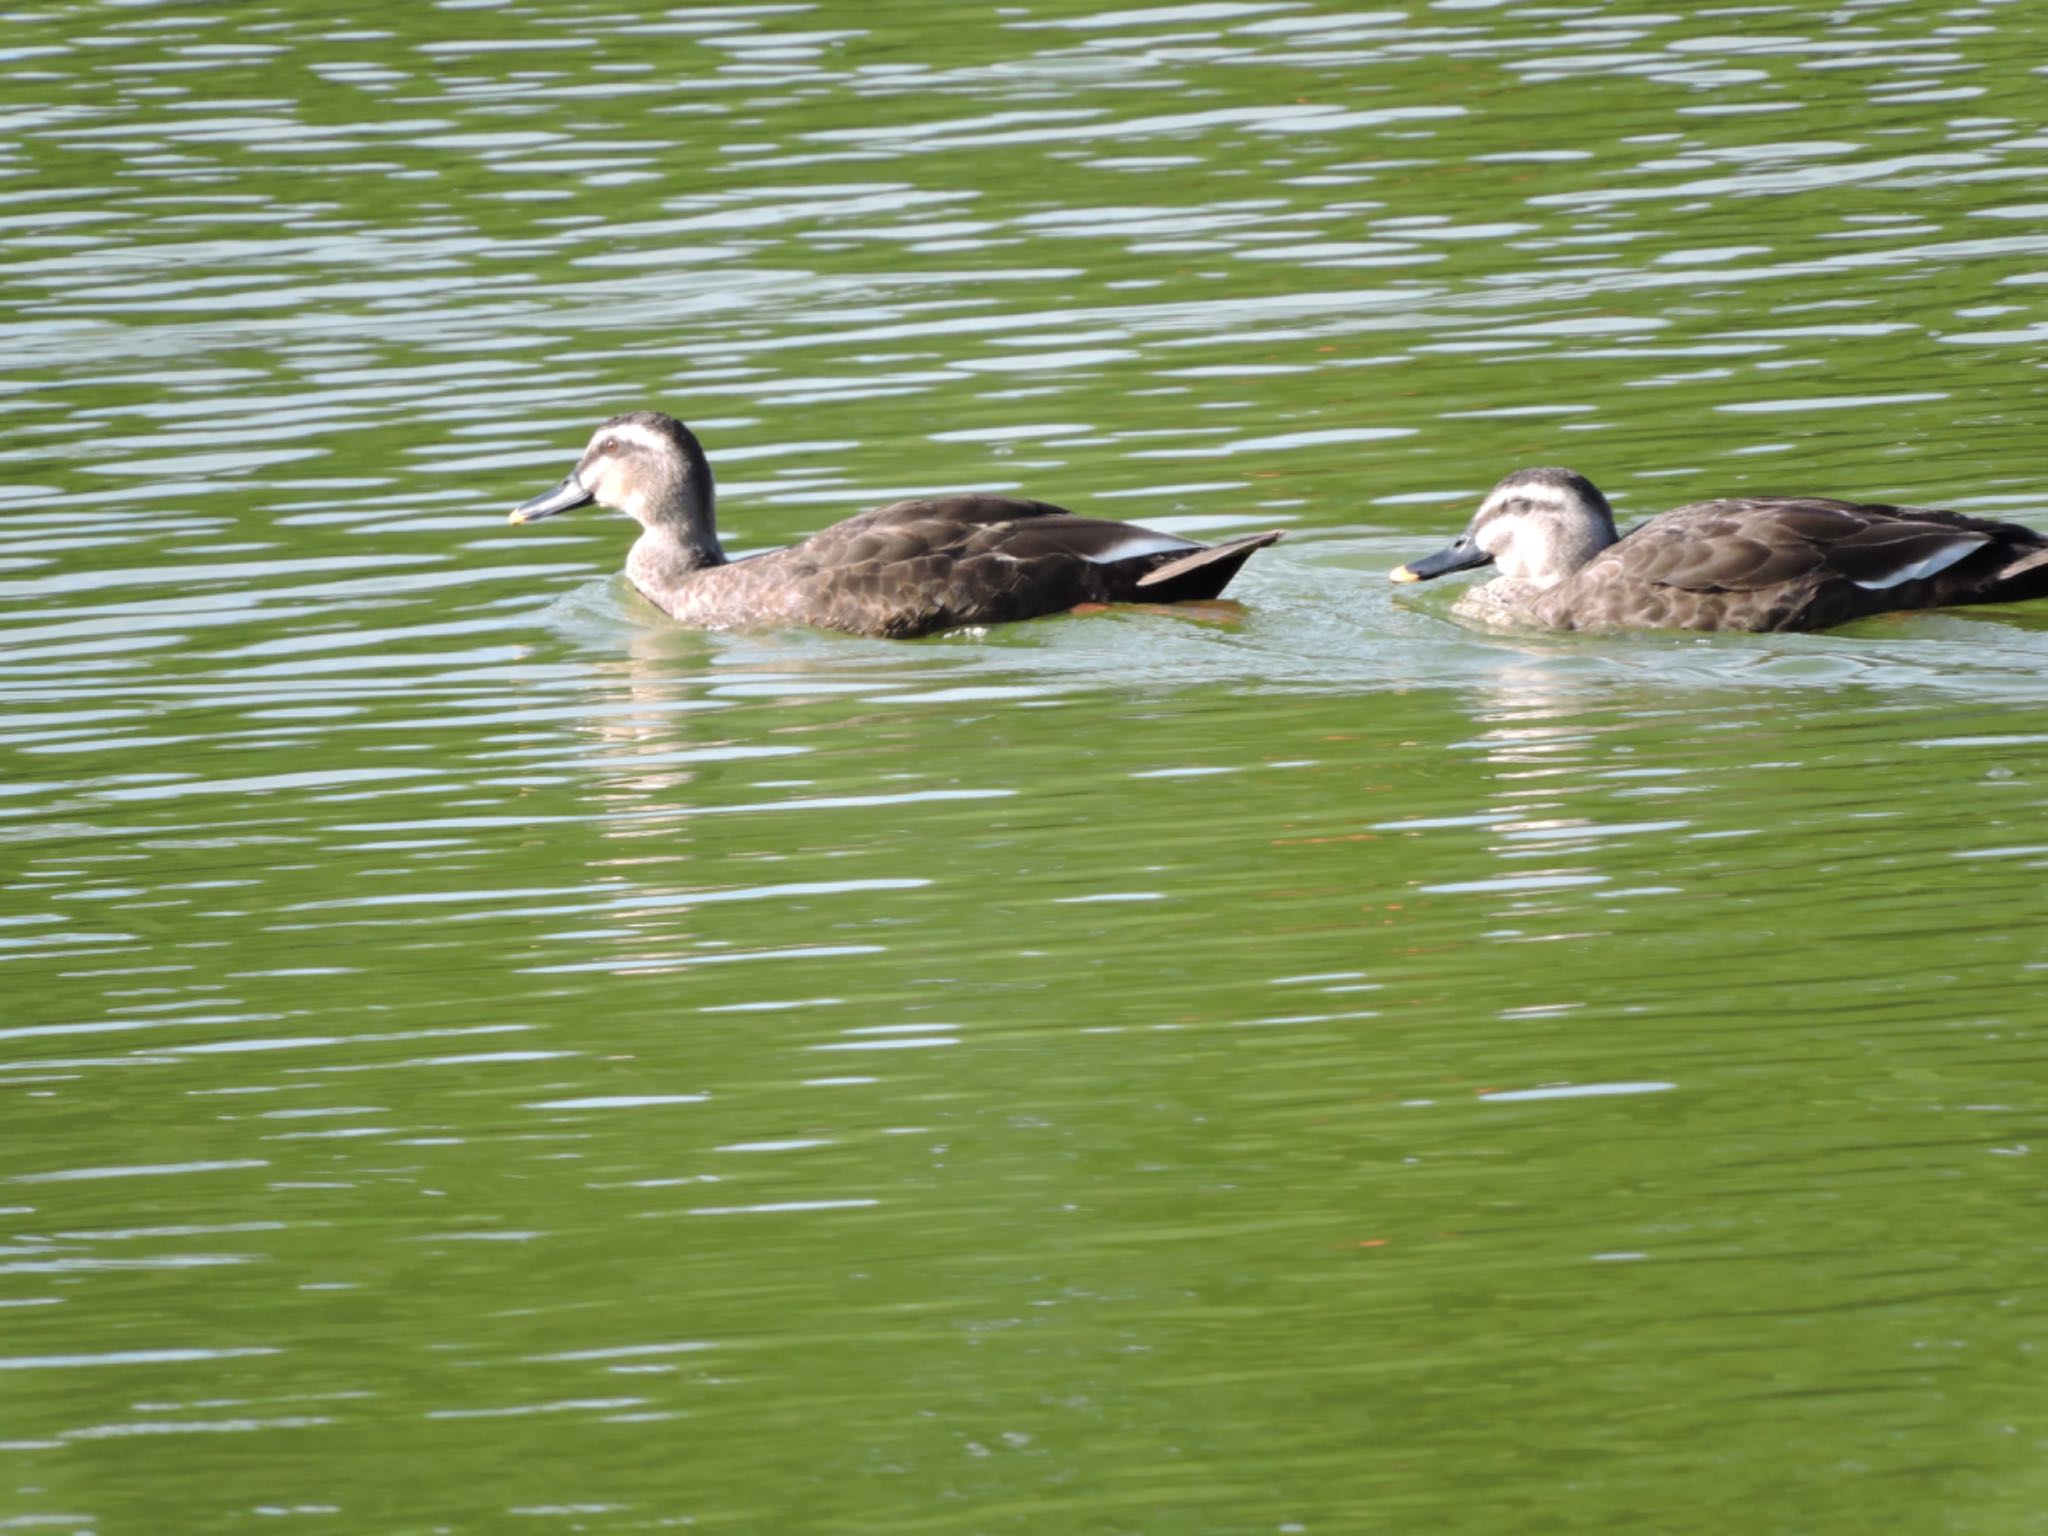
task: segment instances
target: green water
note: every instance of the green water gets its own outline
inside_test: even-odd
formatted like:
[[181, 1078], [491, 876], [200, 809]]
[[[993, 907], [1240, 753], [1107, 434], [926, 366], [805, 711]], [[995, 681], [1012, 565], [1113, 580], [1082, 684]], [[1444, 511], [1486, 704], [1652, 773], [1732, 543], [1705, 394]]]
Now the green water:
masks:
[[[2048, 613], [2006, 609], [1874, 621], [1830, 636], [1496, 639], [1450, 623], [1451, 590], [1396, 593], [1384, 570], [1439, 545], [1508, 468], [1569, 462], [1633, 513], [1732, 490], [1813, 490], [2048, 519], [2038, 498], [2047, 262], [2038, 8], [2009, 4], [1175, 6], [821, 4], [665, 10], [586, 6], [26, 4], [0, 30], [0, 1531], [1701, 1533], [2037, 1532], [2048, 1497], [2041, 1291]], [[590, 513], [514, 530], [505, 509], [556, 479], [604, 414], [658, 404], [692, 421], [718, 468], [729, 541], [757, 549], [913, 491], [1002, 488], [1201, 535], [1287, 527], [1214, 610], [1074, 617], [913, 644], [678, 631], [622, 585], [625, 522]]]

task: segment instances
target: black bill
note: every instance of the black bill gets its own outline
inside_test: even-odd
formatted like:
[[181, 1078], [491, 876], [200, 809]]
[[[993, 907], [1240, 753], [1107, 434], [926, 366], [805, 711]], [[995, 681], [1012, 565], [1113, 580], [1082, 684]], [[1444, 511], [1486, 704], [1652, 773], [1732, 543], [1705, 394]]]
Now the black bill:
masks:
[[1493, 555], [1481, 548], [1468, 536], [1431, 555], [1396, 568], [1389, 573], [1390, 580], [1399, 583], [1426, 581], [1448, 573], [1492, 564]]
[[592, 493], [583, 487], [575, 473], [571, 473], [556, 487], [515, 507], [510, 514], [509, 521], [514, 524], [523, 524], [588, 504], [594, 499]]

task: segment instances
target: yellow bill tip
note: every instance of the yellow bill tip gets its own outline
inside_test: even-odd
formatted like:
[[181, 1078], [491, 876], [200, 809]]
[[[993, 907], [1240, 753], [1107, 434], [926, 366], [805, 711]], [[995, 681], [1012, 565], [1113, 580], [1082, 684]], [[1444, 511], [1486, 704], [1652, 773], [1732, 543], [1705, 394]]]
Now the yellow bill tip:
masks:
[[1413, 583], [1421, 580], [1408, 565], [1402, 565], [1388, 572], [1390, 581], [1397, 583]]

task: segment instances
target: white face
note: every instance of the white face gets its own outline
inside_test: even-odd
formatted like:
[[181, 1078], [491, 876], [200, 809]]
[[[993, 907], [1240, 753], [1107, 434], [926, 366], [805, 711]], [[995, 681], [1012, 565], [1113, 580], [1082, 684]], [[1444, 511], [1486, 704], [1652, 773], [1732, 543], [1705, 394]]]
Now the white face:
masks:
[[647, 521], [648, 498], [656, 486], [667, 481], [666, 460], [674, 456], [674, 446], [635, 422], [602, 426], [595, 432], [576, 470], [577, 480], [599, 503], [623, 511], [645, 525]]
[[1476, 516], [1472, 535], [1480, 548], [1493, 556], [1497, 570], [1508, 579], [1553, 582], [1577, 567], [1590, 552], [1587, 545], [1599, 515], [1579, 497], [1559, 485], [1525, 482], [1498, 491], [1489, 497]]
[[1482, 511], [1472, 536], [1478, 547], [1492, 556], [1497, 570], [1503, 576], [1520, 579], [1531, 574], [1525, 568], [1528, 545], [1526, 516], [1520, 511], [1495, 512], [1489, 517], [1490, 503]]

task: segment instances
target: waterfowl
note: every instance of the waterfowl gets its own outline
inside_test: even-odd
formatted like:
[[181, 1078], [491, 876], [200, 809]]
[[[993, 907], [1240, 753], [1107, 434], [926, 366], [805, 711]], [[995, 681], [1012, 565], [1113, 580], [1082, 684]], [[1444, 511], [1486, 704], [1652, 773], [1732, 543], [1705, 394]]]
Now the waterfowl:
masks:
[[596, 429], [575, 468], [558, 486], [515, 507], [509, 521], [519, 525], [595, 501], [630, 514], [644, 529], [627, 556], [626, 572], [633, 585], [678, 621], [703, 628], [802, 625], [886, 638], [910, 638], [952, 628], [1028, 619], [1088, 604], [1181, 602], [1217, 597], [1253, 552], [1278, 540], [1275, 530], [1208, 545], [1138, 526], [1084, 517], [1047, 503], [994, 495], [962, 494], [895, 502], [839, 522], [790, 547], [729, 562], [715, 532], [713, 474], [700, 444], [685, 424], [657, 411], [637, 411], [613, 417]]
[[1618, 536], [1608, 501], [1589, 480], [1567, 468], [1521, 469], [1497, 483], [1460, 537], [1447, 548], [1389, 572], [1395, 582], [1422, 582], [1454, 571], [1494, 564], [1501, 576], [1462, 595], [1452, 612], [1486, 622], [1563, 629], [1817, 630], [1880, 612], [2022, 600], [2048, 595], [2048, 536], [2025, 526], [1938, 510], [1812, 497], [1730, 498], [1683, 505]]

